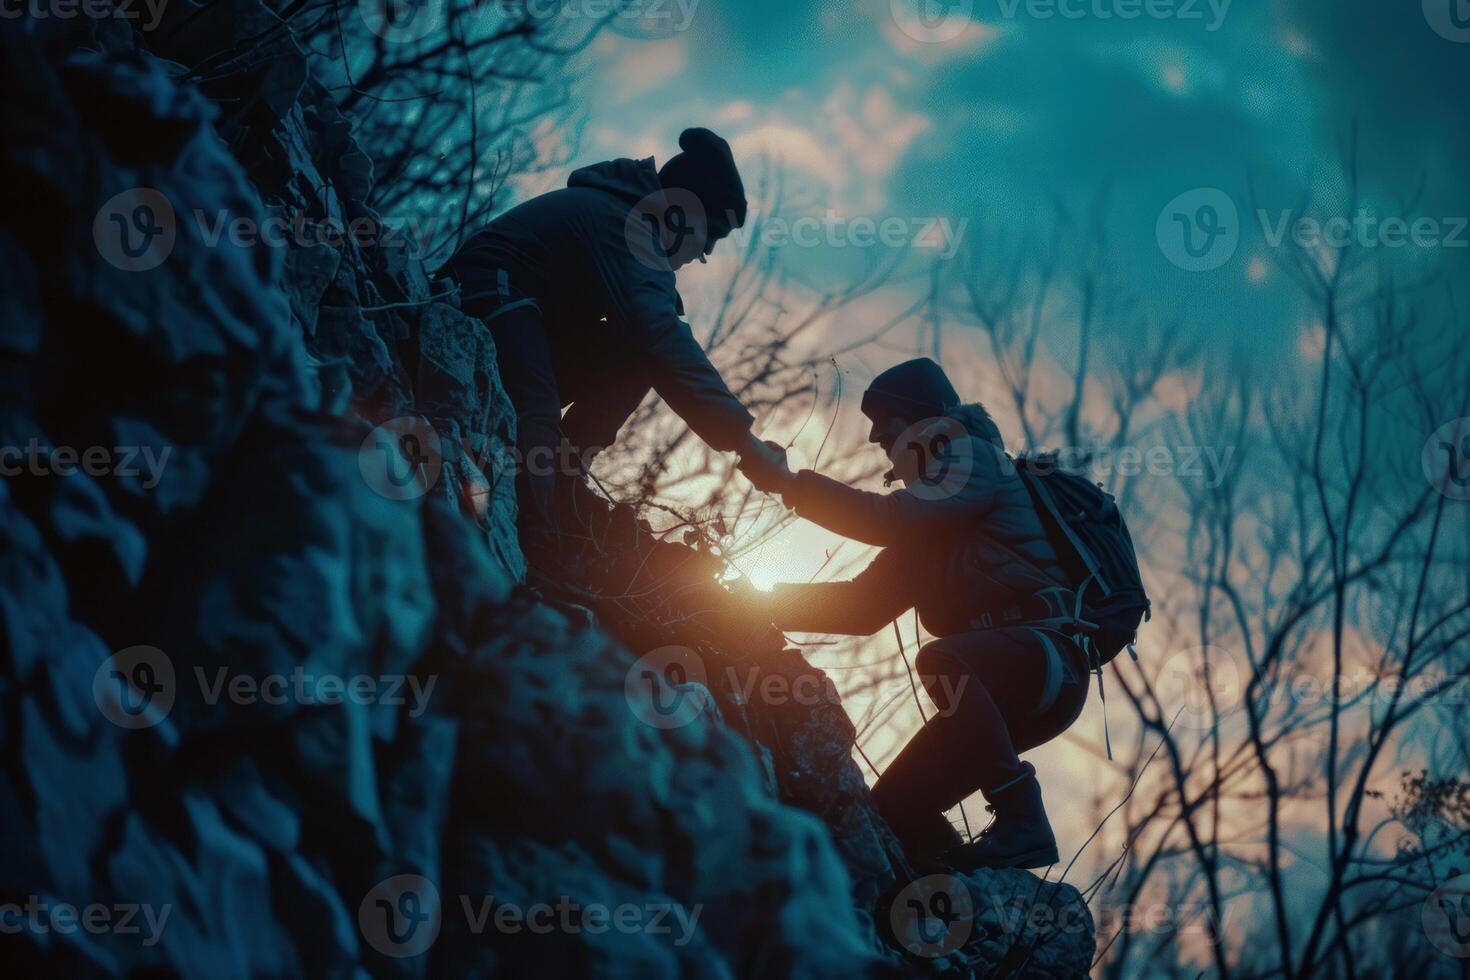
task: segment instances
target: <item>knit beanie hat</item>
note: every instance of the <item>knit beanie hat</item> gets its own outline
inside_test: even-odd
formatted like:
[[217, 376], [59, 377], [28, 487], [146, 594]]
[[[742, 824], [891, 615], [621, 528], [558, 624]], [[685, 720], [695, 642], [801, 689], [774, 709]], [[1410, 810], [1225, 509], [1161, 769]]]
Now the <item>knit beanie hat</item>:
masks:
[[726, 141], [708, 129], [696, 127], [684, 130], [679, 139], [682, 152], [669, 159], [659, 171], [660, 184], [667, 189], [678, 188], [694, 193], [705, 210], [711, 239], [722, 237], [735, 227], [743, 226], [748, 211], [743, 185], [730, 148]]
[[871, 420], [876, 411], [911, 421], [942, 415], [960, 404], [960, 397], [939, 364], [928, 358], [916, 358], [894, 366], [879, 374], [864, 393], [861, 409]]

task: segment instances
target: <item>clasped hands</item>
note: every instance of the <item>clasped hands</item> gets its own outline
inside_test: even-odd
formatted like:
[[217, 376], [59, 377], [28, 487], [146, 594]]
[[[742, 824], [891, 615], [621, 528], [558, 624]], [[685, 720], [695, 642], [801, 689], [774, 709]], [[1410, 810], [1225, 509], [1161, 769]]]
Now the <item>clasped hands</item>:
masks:
[[754, 435], [750, 435], [747, 443], [739, 452], [738, 467], [756, 489], [766, 493], [783, 493], [795, 479], [795, 475], [788, 466], [785, 449], [775, 442], [758, 440]]

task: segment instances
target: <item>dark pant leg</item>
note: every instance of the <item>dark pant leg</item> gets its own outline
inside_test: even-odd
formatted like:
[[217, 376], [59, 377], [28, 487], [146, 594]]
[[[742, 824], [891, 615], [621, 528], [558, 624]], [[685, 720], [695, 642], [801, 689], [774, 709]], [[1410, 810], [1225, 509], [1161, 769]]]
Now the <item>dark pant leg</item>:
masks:
[[1076, 645], [1066, 640], [1052, 637], [1065, 663], [1066, 677], [1057, 696], [1050, 706], [1007, 723], [1016, 752], [1024, 752], [1051, 741], [1071, 727], [1083, 711], [1090, 688], [1089, 674], [1085, 658]]
[[[1017, 753], [1059, 734], [1076, 716], [1086, 692], [1085, 673], [1078, 682], [1064, 684], [1053, 705], [1038, 715], [1037, 708], [1046, 689], [1048, 659], [1040, 639], [1028, 630], [1007, 629], [971, 632], [938, 639], [922, 647], [915, 664], [938, 709], [883, 773], [873, 791], [877, 807], [912, 854], [933, 853], [949, 831], [943, 813], [976, 791], [1002, 784], [1022, 772]], [[1067, 654], [1065, 638], [1052, 638]]]
[[553, 527], [556, 452], [560, 441], [561, 398], [540, 311], [527, 304], [485, 320], [494, 341], [500, 378], [516, 412], [518, 461], [516, 484], [523, 544], [528, 533], [544, 533]]
[[923, 857], [939, 853], [962, 842], [944, 813], [974, 791], [973, 778], [960, 758], [953, 758], [950, 751], [956, 737], [952, 722], [932, 715], [882, 773], [872, 790], [875, 805], [911, 857]]

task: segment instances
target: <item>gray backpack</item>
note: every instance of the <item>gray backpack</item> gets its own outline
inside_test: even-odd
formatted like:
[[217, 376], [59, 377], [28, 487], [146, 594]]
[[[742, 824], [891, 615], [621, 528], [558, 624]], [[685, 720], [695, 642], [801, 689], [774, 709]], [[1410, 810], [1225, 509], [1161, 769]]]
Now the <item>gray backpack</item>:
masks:
[[1097, 651], [1097, 666], [1109, 662], [1134, 641], [1139, 625], [1149, 617], [1151, 604], [1146, 593], [1129, 531], [1113, 496], [1081, 474], [1059, 468], [1054, 454], [1014, 459], [1015, 466], [1030, 495], [1061, 566], [1078, 598], [1080, 617], [1097, 626], [1091, 640]]

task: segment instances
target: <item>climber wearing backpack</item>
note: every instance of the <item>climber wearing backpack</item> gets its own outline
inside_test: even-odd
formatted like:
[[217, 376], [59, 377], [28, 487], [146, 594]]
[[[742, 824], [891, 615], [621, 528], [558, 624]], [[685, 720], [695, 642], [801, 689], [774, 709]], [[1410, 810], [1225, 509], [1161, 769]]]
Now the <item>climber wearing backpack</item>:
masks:
[[[871, 423], [869, 441], [879, 444], [894, 465], [887, 477], [905, 485], [889, 495], [860, 491], [809, 470], [763, 475], [756, 486], [777, 493], [800, 515], [841, 535], [884, 548], [860, 575], [847, 582], [776, 586], [768, 606], [773, 623], [785, 630], [863, 635], [874, 633], [911, 607], [935, 639], [918, 649], [916, 667], [938, 709], [883, 773], [873, 790], [875, 802], [911, 857], [965, 870], [983, 867], [1046, 867], [1059, 857], [1034, 769], [1017, 756], [1065, 732], [1082, 711], [1090, 673], [1129, 641], [1146, 599], [1111, 584], [1119, 610], [1108, 608], [1104, 624], [1087, 618], [1106, 597], [1084, 569], [1093, 560], [1074, 519], [1088, 509], [1083, 538], [1113, 519], [1112, 499], [1082, 479], [1098, 498], [1075, 504], [1061, 527], [1051, 511], [1058, 502], [1047, 486], [1058, 479], [1081, 480], [1006, 454], [998, 429], [980, 404], [964, 404], [938, 363], [921, 357], [880, 373], [863, 396], [862, 410]], [[974, 841], [963, 844], [943, 814], [979, 789], [995, 819]], [[1121, 568], [1133, 562], [1131, 544], [1116, 558]]]
[[516, 412], [519, 461], [517, 485], [523, 546], [548, 534], [557, 482], [559, 459], [584, 462], [611, 442], [651, 388], [715, 450], [738, 452], [743, 471], [763, 475], [784, 461], [751, 434], [752, 418], [712, 365], [684, 320], [673, 273], [696, 258], [702, 263], [718, 241], [745, 222], [747, 205], [742, 182], [727, 142], [707, 129], [691, 128], [680, 135], [680, 151], [656, 170], [652, 159], [618, 159], [574, 170], [566, 187], [535, 197], [503, 213], [467, 240], [437, 274], [457, 286], [462, 308], [485, 322], [494, 340], [500, 376]]

